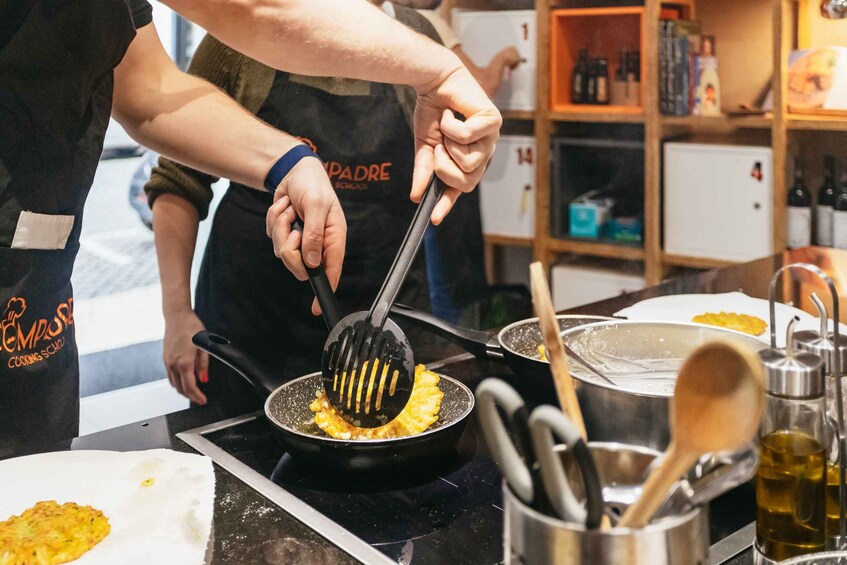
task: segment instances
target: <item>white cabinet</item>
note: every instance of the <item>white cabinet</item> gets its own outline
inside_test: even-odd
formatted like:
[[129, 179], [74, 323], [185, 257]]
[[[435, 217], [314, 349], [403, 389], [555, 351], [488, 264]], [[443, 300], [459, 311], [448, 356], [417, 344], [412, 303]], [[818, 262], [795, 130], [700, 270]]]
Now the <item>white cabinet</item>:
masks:
[[772, 196], [773, 192], [772, 150], [768, 147], [680, 143], [674, 142], [664, 144], [664, 212], [663, 217], [664, 249], [667, 253], [737, 261], [746, 261], [773, 254]]
[[454, 10], [452, 14], [452, 24], [461, 42], [462, 49], [477, 66], [486, 67], [497, 53], [508, 46], [514, 46], [520, 54], [522, 61], [514, 70], [506, 70], [504, 79], [494, 99], [495, 104], [502, 110], [534, 110], [536, 103], [536, 14], [534, 10], [476, 11]]
[[534, 238], [535, 178], [535, 138], [527, 136], [503, 136], [498, 140], [496, 149], [479, 187], [483, 230], [485, 234], [515, 237]]
[[594, 266], [574, 264], [560, 264], [552, 267], [552, 290], [554, 309], [559, 310], [568, 309], [615, 297], [627, 292], [632, 292], [643, 289], [646, 285], [643, 276]]

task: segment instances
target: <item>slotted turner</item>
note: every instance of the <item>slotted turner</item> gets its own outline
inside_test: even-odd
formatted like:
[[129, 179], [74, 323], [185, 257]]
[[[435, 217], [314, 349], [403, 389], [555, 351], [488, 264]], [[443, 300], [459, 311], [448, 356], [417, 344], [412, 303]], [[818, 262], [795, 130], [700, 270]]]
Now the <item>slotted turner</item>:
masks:
[[344, 420], [358, 427], [378, 427], [391, 421], [403, 410], [411, 394], [414, 382], [414, 359], [410, 344], [404, 333], [388, 316], [390, 310], [404, 281], [410, 267], [419, 250], [432, 213], [443, 191], [443, 187], [433, 174], [428, 188], [420, 203], [385, 281], [370, 310], [357, 312], [346, 316], [332, 328], [323, 350], [322, 359], [323, 384], [328, 399]]

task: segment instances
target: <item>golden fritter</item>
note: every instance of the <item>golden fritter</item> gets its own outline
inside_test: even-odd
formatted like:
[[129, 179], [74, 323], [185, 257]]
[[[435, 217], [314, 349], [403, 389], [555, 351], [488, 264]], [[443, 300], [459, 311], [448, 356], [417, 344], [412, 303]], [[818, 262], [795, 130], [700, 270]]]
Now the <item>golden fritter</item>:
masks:
[[546, 350], [545, 345], [541, 344], [536, 347], [540, 360], [545, 362], [549, 362], [546, 354]]
[[13, 516], [0, 524], [0, 565], [52, 565], [70, 562], [77, 559], [103, 540], [110, 533], [110, 524], [103, 512], [88, 506], [82, 506], [69, 502], [59, 505], [55, 500], [38, 502], [18, 516]]
[[315, 423], [329, 436], [336, 439], [351, 440], [362, 440], [385, 439], [408, 436], [423, 432], [438, 420], [443, 394], [438, 386], [440, 379], [437, 374], [426, 370], [422, 364], [415, 367], [415, 379], [411, 395], [407, 404], [399, 415], [386, 425], [374, 428], [362, 428], [354, 426], [342, 419], [331, 405], [323, 389], [319, 390], [314, 401], [310, 405], [310, 410], [315, 413]]
[[734, 313], [721, 312], [719, 313], [706, 313], [692, 317], [692, 322], [727, 328], [756, 336], [760, 335], [767, 329], [767, 323], [760, 318], [750, 315]]

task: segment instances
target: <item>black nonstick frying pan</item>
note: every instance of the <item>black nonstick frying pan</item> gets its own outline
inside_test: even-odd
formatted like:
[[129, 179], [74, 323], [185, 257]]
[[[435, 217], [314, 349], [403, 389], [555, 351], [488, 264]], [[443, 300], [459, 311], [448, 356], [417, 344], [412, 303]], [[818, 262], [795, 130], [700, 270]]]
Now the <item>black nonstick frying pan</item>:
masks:
[[[512, 323], [496, 333], [463, 328], [444, 321], [430, 314], [396, 303], [391, 310], [391, 317], [397, 320], [405, 320], [419, 327], [454, 342], [479, 359], [486, 359], [507, 364], [516, 377], [511, 383], [523, 394], [538, 399], [538, 395], [554, 390], [549, 364], [540, 358], [538, 346], [544, 343], [537, 317]], [[557, 315], [560, 332], [585, 324], [613, 319], [601, 316]]]
[[474, 405], [474, 396], [466, 386], [455, 379], [442, 375], [439, 386], [444, 395], [437, 422], [424, 432], [407, 437], [376, 440], [340, 440], [328, 437], [314, 422], [314, 415], [309, 406], [322, 386], [321, 372], [305, 375], [277, 387], [271, 372], [252, 359], [226, 338], [206, 331], [200, 331], [193, 338], [193, 343], [232, 368], [267, 398], [264, 407], [265, 416], [272, 425], [278, 440], [295, 460], [329, 469], [356, 471], [370, 471], [417, 463], [447, 453], [454, 448], [466, 426]]

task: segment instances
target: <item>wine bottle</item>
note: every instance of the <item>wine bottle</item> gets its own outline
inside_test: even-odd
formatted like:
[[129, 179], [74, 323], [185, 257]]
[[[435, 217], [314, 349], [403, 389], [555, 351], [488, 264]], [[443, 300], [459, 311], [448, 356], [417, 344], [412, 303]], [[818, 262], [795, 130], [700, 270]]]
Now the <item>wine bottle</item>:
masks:
[[816, 244], [823, 246], [833, 246], [833, 229], [832, 225], [833, 211], [833, 207], [836, 195], [835, 172], [834, 157], [827, 155], [824, 159], [824, 180], [819, 190], [816, 211]]
[[596, 104], [609, 104], [609, 87], [608, 66], [608, 62], [606, 58], [600, 58], [596, 60]]
[[788, 194], [788, 248], [795, 248], [805, 247], [811, 245], [811, 207], [812, 199], [811, 194], [803, 182], [799, 157], [795, 158], [794, 183]]
[[577, 63], [572, 72], [571, 93], [571, 102], [574, 104], [582, 104], [587, 103], [587, 87], [589, 70], [588, 53], [586, 49], [581, 49], [579, 53], [579, 58]]
[[839, 193], [836, 197], [833, 206], [833, 246], [840, 249], [847, 249], [847, 171], [843, 171], [841, 175], [840, 180]]
[[590, 59], [589, 66], [586, 93], [586, 103], [591, 104], [597, 104], [598, 61], [597, 59]]

